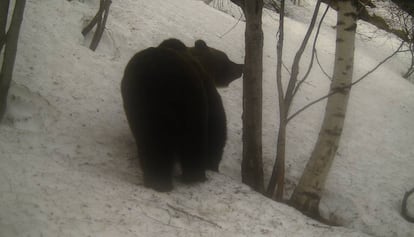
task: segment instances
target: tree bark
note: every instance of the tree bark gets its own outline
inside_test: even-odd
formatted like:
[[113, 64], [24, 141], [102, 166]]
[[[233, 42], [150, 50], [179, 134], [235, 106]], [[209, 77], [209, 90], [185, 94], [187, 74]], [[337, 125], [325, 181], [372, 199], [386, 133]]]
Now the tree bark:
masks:
[[0, 122], [3, 118], [6, 110], [7, 102], [7, 97], [12, 77], [16, 55], [17, 49], [18, 39], [21, 25], [23, 18], [24, 11], [26, 0], [16, 0], [12, 17], [9, 29], [6, 36], [5, 50], [4, 54], [4, 58], [0, 74]]
[[0, 55], [3, 48], [6, 38], [6, 32], [7, 20], [9, 5], [9, 0], [3, 0], [1, 1], [0, 2]]
[[317, 142], [302, 176], [290, 200], [290, 204], [309, 216], [315, 217], [319, 217], [319, 204], [326, 179], [336, 153], [339, 143], [343, 128], [352, 80], [354, 59], [355, 38], [357, 14], [354, 0], [338, 1], [337, 33], [335, 61], [333, 78], [330, 89], [331, 92], [338, 92], [329, 97], [327, 103], [323, 122]]
[[263, 0], [250, 0], [242, 3], [244, 12], [246, 19], [245, 42], [245, 62], [243, 84], [243, 147], [242, 172], [242, 181], [257, 191], [263, 193], [264, 189], [262, 151], [262, 71], [263, 43], [262, 16]]
[[283, 196], [284, 182], [285, 160], [286, 131], [287, 121], [286, 122], [287, 115], [287, 111], [283, 89], [282, 80], [282, 73], [284, 36], [284, 26], [285, 0], [281, 0], [280, 4], [279, 21], [279, 38], [277, 44], [277, 59], [276, 78], [278, 93], [279, 117], [280, 120], [279, 125], [278, 137], [277, 142], [277, 152], [274, 165], [272, 174], [267, 188], [266, 195], [271, 198], [272, 198], [277, 185], [279, 191], [276, 195], [276, 200], [280, 201]]

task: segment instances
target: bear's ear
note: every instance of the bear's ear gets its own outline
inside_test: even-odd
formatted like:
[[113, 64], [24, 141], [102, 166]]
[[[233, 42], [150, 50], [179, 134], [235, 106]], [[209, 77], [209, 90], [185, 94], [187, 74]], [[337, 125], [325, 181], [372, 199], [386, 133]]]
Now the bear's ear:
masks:
[[195, 48], [199, 50], [204, 50], [208, 49], [208, 47], [205, 41], [201, 40], [197, 40], [196, 42], [195, 40]]

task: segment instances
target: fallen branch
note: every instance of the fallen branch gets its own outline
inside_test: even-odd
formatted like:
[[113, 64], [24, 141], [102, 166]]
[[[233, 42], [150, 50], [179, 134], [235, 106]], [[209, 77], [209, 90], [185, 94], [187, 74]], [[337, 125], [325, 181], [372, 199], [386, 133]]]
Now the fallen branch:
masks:
[[92, 29], [97, 23], [98, 21], [98, 19], [102, 19], [102, 13], [104, 9], [103, 0], [101, 0], [100, 3], [99, 9], [95, 16], [94, 17], [91, 21], [82, 31], [83, 36], [86, 36]]
[[176, 207], [173, 206], [167, 203], [167, 206], [173, 210], [179, 212], [186, 214], [188, 216], [190, 216], [194, 218], [198, 219], [202, 221], [210, 224], [221, 229], [222, 229], [222, 227], [216, 223], [207, 219], [204, 218], [190, 213], [180, 208]]
[[94, 36], [91, 43], [90, 48], [91, 50], [95, 51], [98, 45], [103, 34], [108, 16], [109, 12], [109, 8], [111, 3], [111, 0], [106, 0], [104, 6], [104, 16], [102, 22], [98, 22], [97, 28]]
[[414, 217], [409, 216], [407, 208], [407, 201], [409, 196], [414, 193], [414, 188], [407, 192], [406, 192], [403, 198], [402, 203], [401, 214], [403, 218], [409, 222], [414, 223]]
[[109, 8], [112, 1], [110, 0], [100, 0], [100, 4], [98, 12], [88, 25], [82, 30], [82, 34], [85, 36], [90, 32], [95, 25], [97, 25], [96, 30], [90, 45], [90, 49], [94, 51], [95, 51], [99, 43], [104, 31], [109, 12]]

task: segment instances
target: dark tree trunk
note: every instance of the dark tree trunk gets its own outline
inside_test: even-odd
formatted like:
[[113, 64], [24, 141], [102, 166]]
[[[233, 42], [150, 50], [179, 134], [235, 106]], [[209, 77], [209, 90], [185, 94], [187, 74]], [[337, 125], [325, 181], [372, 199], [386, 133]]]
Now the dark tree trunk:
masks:
[[6, 35], [5, 45], [4, 58], [0, 74], [0, 122], [3, 118], [6, 110], [7, 102], [7, 97], [12, 77], [16, 55], [17, 49], [18, 39], [21, 25], [23, 18], [24, 11], [26, 0], [16, 0], [12, 17], [9, 29]]
[[246, 19], [245, 42], [245, 63], [243, 83], [243, 149], [242, 172], [242, 181], [257, 191], [263, 193], [264, 189], [262, 151], [262, 68], [263, 46], [262, 16], [263, 0], [251, 0], [249, 1], [237, 1], [237, 5], [242, 6]]
[[6, 30], [7, 20], [9, 5], [9, 0], [3, 0], [1, 1], [0, 2], [0, 52], [1, 54], [6, 38]]

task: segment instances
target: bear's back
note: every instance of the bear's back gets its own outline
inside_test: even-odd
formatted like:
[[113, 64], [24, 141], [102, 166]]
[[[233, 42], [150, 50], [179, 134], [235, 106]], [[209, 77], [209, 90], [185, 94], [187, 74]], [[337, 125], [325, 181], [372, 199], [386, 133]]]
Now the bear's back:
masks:
[[191, 92], [203, 90], [202, 80], [197, 70], [188, 58], [181, 54], [173, 50], [160, 47], [156, 48], [150, 47], [134, 55], [126, 67], [121, 85], [122, 93], [131, 94], [138, 94], [135, 96], [147, 99], [155, 97], [158, 99], [166, 99], [170, 100], [185, 97], [190, 97], [189, 93], [194, 94]]

